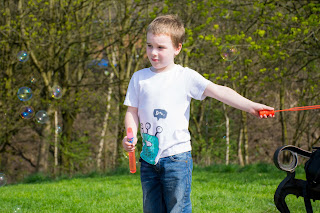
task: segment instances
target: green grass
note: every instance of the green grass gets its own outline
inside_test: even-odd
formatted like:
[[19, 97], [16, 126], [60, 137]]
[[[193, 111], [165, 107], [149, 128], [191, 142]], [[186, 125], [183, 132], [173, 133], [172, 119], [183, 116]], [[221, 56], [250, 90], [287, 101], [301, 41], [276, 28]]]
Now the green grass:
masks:
[[[142, 194], [139, 173], [135, 174], [130, 174], [126, 171], [121, 170], [113, 174], [103, 175], [94, 173], [88, 176], [82, 176], [71, 178], [61, 178], [54, 181], [42, 176], [33, 176], [26, 179], [25, 183], [5, 186], [0, 188], [0, 212], [13, 212], [18, 206], [23, 210], [20, 212], [73, 212], [89, 213], [93, 212], [97, 213], [102, 212], [118, 213], [133, 212], [142, 213]], [[279, 183], [285, 178], [286, 174], [278, 170], [272, 165], [257, 164], [242, 168], [234, 165], [228, 166], [223, 166], [219, 165], [205, 168], [195, 167], [193, 172], [192, 195], [193, 212], [197, 213], [200, 212], [252, 212], [256, 213], [263, 212], [278, 212], [273, 202], [273, 195]], [[295, 196], [289, 195], [286, 200], [291, 212], [305, 212], [303, 200], [301, 197], [297, 199]], [[312, 202], [314, 212], [320, 212], [320, 202]], [[303, 168], [298, 168], [297, 174], [297, 178], [303, 179]]]

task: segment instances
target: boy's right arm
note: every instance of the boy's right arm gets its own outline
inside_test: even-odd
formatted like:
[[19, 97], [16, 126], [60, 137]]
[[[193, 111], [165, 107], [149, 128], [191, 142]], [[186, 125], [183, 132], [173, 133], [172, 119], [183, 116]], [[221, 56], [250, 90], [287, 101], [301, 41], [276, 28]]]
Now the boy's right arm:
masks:
[[138, 109], [139, 108], [128, 106], [128, 108], [125, 117], [125, 127], [127, 131], [128, 127], [131, 127], [133, 132], [134, 140], [132, 144], [128, 142], [127, 136], [124, 137], [122, 143], [122, 144], [124, 148], [127, 152], [131, 152], [135, 149], [135, 145], [137, 142], [137, 130], [139, 126]]

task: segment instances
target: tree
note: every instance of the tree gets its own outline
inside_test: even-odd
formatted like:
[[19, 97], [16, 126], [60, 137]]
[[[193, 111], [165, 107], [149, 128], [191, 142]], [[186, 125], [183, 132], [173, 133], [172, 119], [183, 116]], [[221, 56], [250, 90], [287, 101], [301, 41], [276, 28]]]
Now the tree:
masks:
[[[111, 0], [107, 1], [95, 0], [65, 1], [19, 0], [17, 1], [0, 1], [1, 22], [0, 31], [1, 38], [0, 71], [0, 167], [10, 171], [18, 171], [10, 168], [21, 168], [31, 172], [62, 173], [89, 172], [97, 169], [103, 171], [128, 163], [120, 144], [125, 133], [123, 120], [126, 108], [123, 103], [130, 77], [136, 71], [149, 65], [145, 52], [145, 28], [159, 14], [178, 14], [185, 24], [186, 32], [186, 40], [176, 62], [194, 69], [213, 82], [230, 87], [251, 100], [264, 103], [282, 109], [291, 107], [318, 104], [319, 98], [319, 3], [314, 1], [264, 1], [252, 0], [244, 2], [231, 0], [179, 1], [167, 1]], [[258, 161], [271, 161], [272, 150], [277, 146], [284, 144], [291, 144], [309, 148], [319, 142], [319, 115], [316, 110], [276, 113], [282, 120], [273, 119], [262, 121], [232, 108], [223, 111], [223, 105], [216, 100], [206, 99], [202, 102], [196, 101], [191, 102], [190, 131], [192, 135], [193, 156], [196, 163], [207, 165], [224, 162], [246, 164]], [[28, 120], [19, 117], [19, 108], [24, 105], [32, 106], [36, 112], [42, 109], [48, 112], [51, 121], [46, 124], [39, 124], [32, 119]], [[234, 61], [224, 61], [220, 55], [221, 48], [228, 43], [233, 45], [241, 52]], [[34, 95], [30, 101], [22, 102], [16, 96], [17, 90], [25, 85], [32, 89]], [[60, 85], [64, 95], [59, 99], [52, 98], [52, 89], [53, 85]], [[29, 55], [29, 60], [25, 62], [18, 62], [17, 53], [24, 49]], [[11, 177], [18, 178], [18, 172], [7, 174]], [[34, 84], [28, 80], [32, 77], [38, 81]], [[56, 133], [58, 125], [62, 128], [62, 132]], [[142, 147], [138, 142], [137, 149]]]

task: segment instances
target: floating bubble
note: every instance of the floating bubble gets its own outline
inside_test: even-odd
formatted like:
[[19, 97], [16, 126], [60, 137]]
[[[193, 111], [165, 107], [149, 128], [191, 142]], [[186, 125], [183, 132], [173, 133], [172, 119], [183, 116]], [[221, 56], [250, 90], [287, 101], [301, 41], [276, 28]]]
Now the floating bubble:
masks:
[[25, 51], [20, 51], [17, 55], [18, 60], [21, 62], [26, 62], [29, 58], [29, 54]]
[[239, 54], [239, 52], [235, 46], [230, 44], [227, 44], [222, 47], [221, 52], [220, 54], [223, 59], [227, 61], [232, 61], [236, 59]]
[[15, 207], [13, 213], [21, 213], [22, 212], [22, 208], [20, 206], [16, 206], [18, 207]]
[[31, 77], [30, 80], [30, 82], [34, 84], [34, 82], [35, 84], [37, 80], [33, 77]]
[[62, 96], [62, 88], [60, 86], [56, 85], [52, 87], [52, 97], [56, 99], [60, 99]]
[[57, 133], [61, 133], [62, 129], [62, 127], [58, 125], [56, 131]]
[[18, 98], [22, 101], [27, 101], [31, 99], [32, 95], [32, 90], [30, 88], [26, 87], [23, 87], [19, 88], [19, 89], [17, 93]]
[[46, 111], [42, 110], [41, 110], [37, 112], [35, 116], [36, 121], [41, 124], [47, 123], [49, 121], [49, 117]]
[[30, 106], [22, 106], [19, 111], [20, 116], [24, 119], [29, 119], [33, 117], [35, 113], [33, 108]]
[[4, 186], [7, 182], [7, 179], [5, 174], [4, 173], [0, 173], [0, 187]]

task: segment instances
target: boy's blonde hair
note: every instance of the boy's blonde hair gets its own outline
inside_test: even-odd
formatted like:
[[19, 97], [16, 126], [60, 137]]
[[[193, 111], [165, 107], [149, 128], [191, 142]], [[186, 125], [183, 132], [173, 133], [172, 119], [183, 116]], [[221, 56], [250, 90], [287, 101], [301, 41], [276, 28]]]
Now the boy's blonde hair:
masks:
[[147, 29], [147, 33], [153, 33], [151, 34], [157, 35], [164, 34], [170, 36], [174, 47], [178, 48], [180, 43], [182, 44], [184, 40], [185, 36], [185, 30], [183, 22], [179, 19], [177, 15], [164, 15], [156, 18], [150, 23]]

